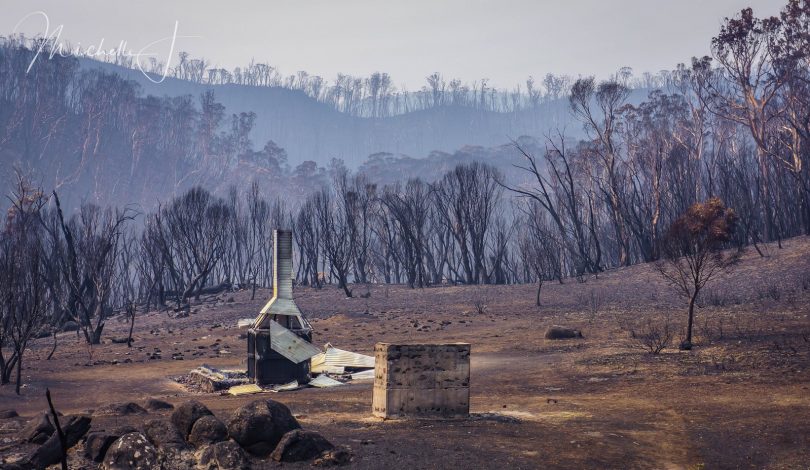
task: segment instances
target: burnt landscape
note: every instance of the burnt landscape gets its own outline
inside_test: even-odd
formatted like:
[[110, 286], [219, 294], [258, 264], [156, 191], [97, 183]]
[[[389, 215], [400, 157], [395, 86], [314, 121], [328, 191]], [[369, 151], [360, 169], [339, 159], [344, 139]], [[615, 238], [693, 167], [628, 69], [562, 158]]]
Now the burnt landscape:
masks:
[[[296, 288], [294, 296], [314, 326], [314, 341], [369, 354], [375, 342], [468, 342], [472, 344], [471, 414], [468, 419], [387, 421], [371, 418], [371, 382], [242, 397], [192, 392], [174, 380], [202, 362], [221, 368], [244, 368], [245, 343], [235, 322], [262, 307], [264, 300], [249, 301], [249, 292], [214, 295], [194, 305], [189, 318], [171, 319], [164, 311], [144, 314], [131, 348], [108, 341], [94, 348], [92, 359], [74, 332], [59, 333], [60, 349], [50, 361], [43, 360], [52, 346], [49, 338], [33, 343], [23, 396], [17, 398], [10, 387], [2, 388], [4, 406], [15, 409], [22, 417], [2, 420], [3, 456], [8, 459], [35, 446], [21, 443], [24, 423], [46, 408], [44, 389], [49, 386], [58, 409], [65, 414], [88, 413], [93, 416], [92, 429], [141, 428], [148, 419], [168, 419], [172, 410], [98, 413], [112, 404], [135, 403], [143, 407], [153, 397], [178, 406], [192, 399], [202, 402], [226, 423], [236, 408], [259, 398], [285, 403], [304, 428], [317, 430], [334, 444], [348, 446], [353, 456], [349, 467], [472, 468], [582, 468], [803, 468], [810, 457], [810, 402], [810, 333], [808, 321], [810, 241], [803, 237], [786, 241], [782, 250], [767, 245], [768, 259], [748, 252], [739, 270], [721, 281], [722, 289], [699, 312], [696, 352], [666, 350], [658, 356], [647, 354], [628, 332], [651, 310], [678, 313], [683, 309], [648, 265], [608, 272], [584, 283], [549, 284], [543, 307], [534, 307], [532, 286], [449, 286], [412, 290], [405, 287], [371, 286], [369, 299], [343, 297], [337, 289]], [[583, 339], [547, 340], [542, 337], [546, 327], [558, 324], [581, 329]], [[129, 327], [125, 318], [111, 319], [109, 337], [125, 336]], [[72, 467], [87, 465], [79, 445], [69, 454]], [[281, 464], [257, 460], [255, 469]]]
[[[32, 0], [5, 2], [0, 13], [0, 470], [243, 470], [273, 468], [424, 469], [810, 469], [810, 0], [644, 1], [415, 0], [379, 5], [371, 0], [237, 1], [226, 4], [145, 0], [129, 10], [111, 2]], [[170, 17], [174, 33], [161, 38]]]

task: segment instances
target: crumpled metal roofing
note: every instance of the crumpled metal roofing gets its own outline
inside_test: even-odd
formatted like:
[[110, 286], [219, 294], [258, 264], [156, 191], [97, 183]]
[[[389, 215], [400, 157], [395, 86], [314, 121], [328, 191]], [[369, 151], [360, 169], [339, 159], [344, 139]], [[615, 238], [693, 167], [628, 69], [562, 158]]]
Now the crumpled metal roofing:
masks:
[[324, 374], [321, 374], [309, 382], [309, 385], [314, 387], [321, 388], [325, 388], [343, 385], [345, 385], [341, 382], [331, 378]]
[[323, 365], [327, 366], [355, 368], [359, 369], [374, 368], [375, 358], [371, 356], [361, 354], [348, 351], [333, 347], [331, 344], [327, 343], [324, 352], [312, 357], [311, 362], [311, 367]]
[[270, 348], [295, 363], [300, 363], [320, 353], [319, 349], [310, 343], [275, 321], [269, 321], [270, 331]]

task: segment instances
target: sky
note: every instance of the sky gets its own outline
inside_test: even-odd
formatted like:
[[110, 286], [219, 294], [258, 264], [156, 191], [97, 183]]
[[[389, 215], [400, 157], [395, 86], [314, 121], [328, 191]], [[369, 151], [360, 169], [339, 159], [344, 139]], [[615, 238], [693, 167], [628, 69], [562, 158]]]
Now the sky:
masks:
[[[362, 77], [376, 71], [390, 73], [397, 88], [417, 89], [425, 84], [425, 77], [434, 72], [469, 83], [486, 77], [492, 86], [510, 88], [523, 83], [530, 74], [540, 81], [545, 74], [594, 75], [604, 79], [623, 66], [631, 66], [636, 74], [655, 72], [709, 53], [709, 42], [725, 18], [750, 5], [758, 16], [774, 16], [785, 2], [777, 0], [313, 0], [216, 1], [140, 0], [136, 2], [89, 0], [0, 0], [0, 36], [8, 36], [15, 28], [28, 36], [44, 33], [46, 15], [52, 32], [61, 24], [61, 41], [85, 48], [102, 44], [107, 49], [124, 41], [133, 53], [153, 42], [172, 37], [177, 24], [175, 48], [209, 60], [214, 66], [232, 68], [252, 61], [271, 63], [287, 76], [301, 70], [332, 80], [338, 72]], [[144, 50], [166, 60], [171, 42], [166, 40]]]

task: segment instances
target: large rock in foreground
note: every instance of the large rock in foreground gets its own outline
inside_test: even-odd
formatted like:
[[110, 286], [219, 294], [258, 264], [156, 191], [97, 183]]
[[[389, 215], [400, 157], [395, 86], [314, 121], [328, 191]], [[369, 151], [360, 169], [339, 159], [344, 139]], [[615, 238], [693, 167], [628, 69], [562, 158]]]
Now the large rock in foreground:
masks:
[[101, 468], [105, 470], [158, 470], [160, 466], [156, 449], [147, 439], [143, 434], [137, 432], [125, 434], [111, 445], [106, 454]]
[[197, 420], [194, 424], [188, 439], [189, 443], [199, 447], [203, 445], [224, 441], [228, 438], [228, 432], [226, 427], [219, 419], [212, 415], [208, 416], [204, 416]]
[[[60, 462], [62, 454], [62, 444], [60, 439], [55, 431], [47, 440], [24, 459], [28, 464], [30, 468], [41, 469]], [[84, 435], [89, 431], [91, 424], [91, 418], [88, 416], [79, 415], [75, 416], [69, 416], [62, 420], [61, 425], [67, 449], [70, 449], [77, 444]]]
[[310, 460], [320, 455], [325, 451], [333, 449], [335, 447], [320, 434], [314, 431], [296, 429], [285, 434], [271, 455], [274, 460], [281, 462], [296, 462]]
[[207, 447], [200, 452], [199, 459], [198, 468], [206, 470], [243, 470], [249, 468], [248, 459], [241, 447], [233, 439], [228, 441], [218, 442]]
[[259, 456], [265, 456], [272, 452], [287, 432], [302, 428], [285, 405], [272, 400], [256, 400], [241, 407], [237, 410], [228, 425], [228, 433], [235, 441], [252, 454]]
[[20, 434], [25, 441], [38, 444], [43, 444], [54, 433], [55, 429], [50, 420], [47, 412], [42, 412], [29, 421], [21, 431]]
[[179, 451], [188, 448], [184, 438], [178, 430], [170, 423], [164, 420], [149, 420], [144, 425], [144, 431], [147, 438], [153, 445], [162, 450], [174, 450]]
[[86, 458], [95, 462], [102, 462], [109, 448], [120, 436], [113, 433], [98, 431], [87, 435], [84, 448], [84, 455]]
[[182, 404], [172, 413], [171, 418], [172, 423], [182, 435], [184, 439], [187, 439], [192, 430], [194, 423], [200, 418], [204, 416], [214, 415], [205, 405], [195, 400], [191, 400]]

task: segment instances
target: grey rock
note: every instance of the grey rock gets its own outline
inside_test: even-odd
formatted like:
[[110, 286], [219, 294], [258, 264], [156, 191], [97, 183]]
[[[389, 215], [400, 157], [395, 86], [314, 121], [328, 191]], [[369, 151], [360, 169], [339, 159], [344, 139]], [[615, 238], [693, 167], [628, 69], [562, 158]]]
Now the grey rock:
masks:
[[271, 459], [281, 462], [293, 462], [306, 461], [314, 458], [335, 447], [318, 432], [308, 430], [296, 429], [285, 434], [280, 441], [271, 455]]
[[155, 420], [147, 421], [144, 425], [144, 433], [148, 440], [159, 449], [174, 450], [180, 450], [188, 448], [184, 438], [178, 429], [169, 422], [165, 420]]
[[101, 431], [99, 432], [93, 432], [87, 435], [84, 448], [84, 455], [86, 458], [95, 462], [101, 462], [110, 446], [121, 436], [119, 435]]
[[195, 400], [191, 400], [180, 405], [171, 415], [171, 422], [183, 436], [184, 438], [188, 437], [194, 424], [199, 418], [213, 414], [205, 405]]
[[544, 335], [545, 339], [553, 339], [551, 340], [559, 339], [582, 338], [582, 334], [580, 330], [559, 326], [550, 326], [546, 331]]
[[101, 468], [105, 470], [158, 470], [160, 466], [156, 449], [147, 439], [142, 433], [130, 433], [122, 436], [114, 442], [109, 448], [104, 458]]
[[260, 456], [265, 456], [272, 452], [286, 433], [295, 429], [300, 429], [300, 425], [286, 406], [273, 400], [256, 400], [241, 407], [236, 411], [228, 424], [228, 431], [231, 438], [252, 454]]
[[25, 441], [38, 444], [44, 443], [51, 435], [55, 430], [48, 416], [48, 412], [41, 412], [25, 425], [20, 434]]
[[195, 422], [189, 435], [188, 440], [192, 445], [199, 446], [224, 441], [228, 438], [228, 432], [226, 427], [219, 419], [212, 415], [201, 417]]
[[213, 443], [200, 452], [198, 468], [202, 470], [246, 470], [249, 466], [247, 456], [239, 444], [232, 440]]

